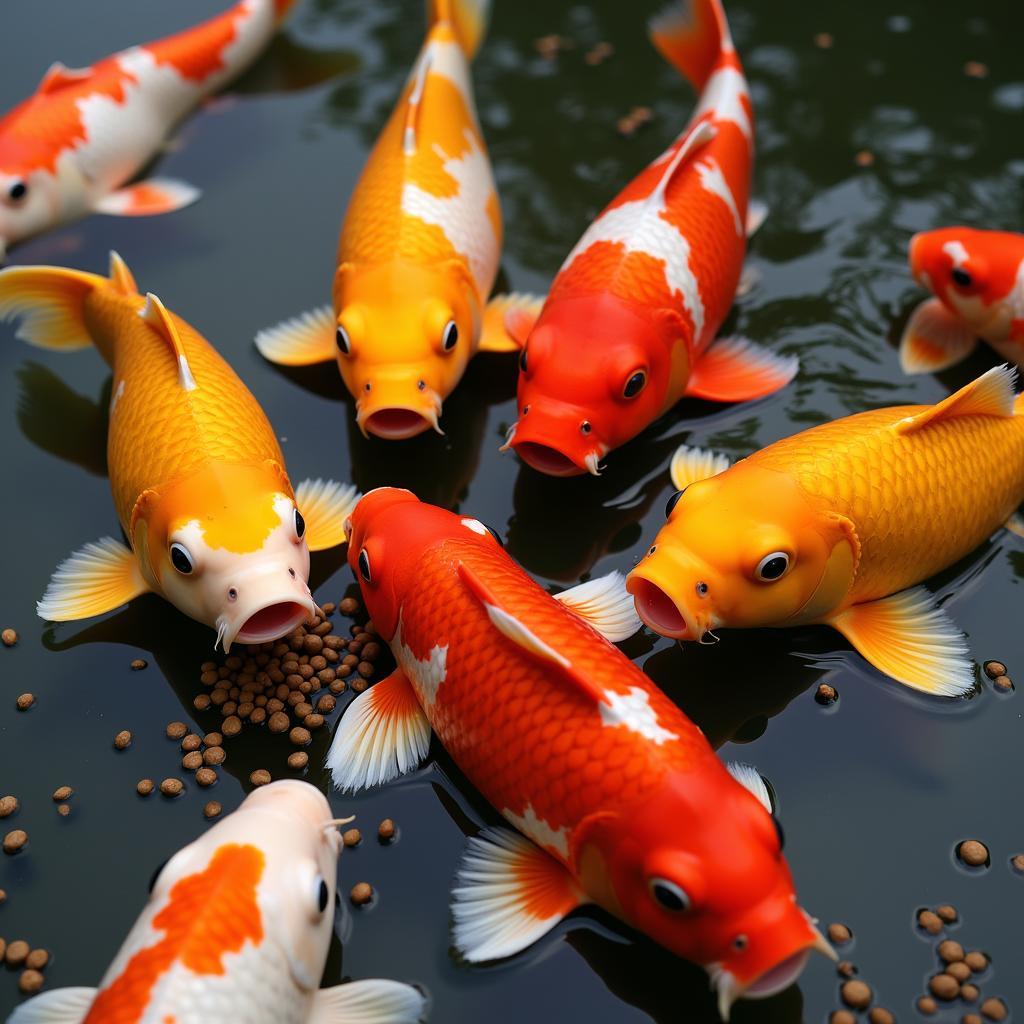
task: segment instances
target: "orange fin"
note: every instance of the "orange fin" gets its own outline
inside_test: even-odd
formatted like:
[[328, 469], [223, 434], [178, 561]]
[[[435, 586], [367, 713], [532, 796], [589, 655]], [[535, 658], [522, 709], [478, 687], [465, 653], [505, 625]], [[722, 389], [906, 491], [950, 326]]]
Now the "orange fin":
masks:
[[16, 337], [38, 347], [59, 350], [72, 350], [93, 345], [84, 319], [84, 306], [86, 298], [94, 289], [106, 287], [109, 283], [102, 276], [65, 268], [42, 266], [14, 266], [0, 271], [0, 322], [9, 319], [20, 319], [21, 323], [15, 333]]
[[147, 293], [145, 306], [140, 310], [138, 315], [163, 338], [168, 345], [176, 361], [180, 387], [186, 391], [196, 390], [197, 385], [191, 371], [177, 325], [159, 298], [154, 293]]
[[346, 540], [344, 524], [353, 511], [359, 497], [356, 487], [318, 478], [304, 480], [295, 488], [295, 502], [305, 522], [307, 547], [311, 551], [320, 551], [343, 544]]
[[99, 199], [94, 206], [95, 212], [118, 216], [145, 216], [162, 214], [176, 211], [192, 204], [200, 198], [200, 191], [187, 183], [171, 179], [153, 178], [122, 188]]
[[501, 353], [517, 351], [522, 348], [539, 315], [544, 302], [544, 297], [518, 293], [508, 293], [491, 298], [484, 310], [479, 350], [483, 352]]
[[472, 593], [483, 605], [492, 623], [500, 633], [524, 650], [537, 658], [555, 665], [563, 670], [565, 676], [590, 697], [599, 703], [608, 703], [605, 694], [589, 680], [577, 673], [568, 659], [539, 637], [523, 623], [500, 606], [499, 600], [485, 583], [464, 563], [459, 563], [459, 575]]
[[138, 294], [138, 287], [134, 277], [124, 261], [117, 252], [111, 250], [109, 262], [109, 276], [111, 283], [116, 290], [125, 295], [134, 296]]
[[356, 698], [347, 709], [338, 726], [326, 760], [326, 767], [331, 771], [334, 784], [338, 789], [351, 792], [386, 783], [416, 768], [426, 756], [429, 746], [431, 727], [412, 685], [400, 668]]
[[954, 365], [967, 357], [977, 345], [977, 338], [971, 329], [957, 317], [938, 298], [930, 298], [918, 305], [909, 318], [900, 341], [899, 357], [901, 367], [906, 374], [934, 373]]
[[730, 468], [731, 462], [727, 456], [704, 449], [684, 445], [679, 446], [672, 458], [670, 466], [670, 475], [673, 484], [680, 492], [691, 484], [719, 475]]
[[938, 607], [932, 595], [923, 588], [918, 587], [883, 599], [856, 605], [825, 621], [843, 634], [864, 658], [880, 671], [910, 687], [929, 694], [948, 697], [964, 696], [974, 690], [975, 680], [967, 642], [945, 611]]
[[519, 834], [504, 828], [489, 828], [472, 838], [457, 874], [452, 903], [455, 947], [467, 961], [478, 962], [502, 959], [516, 954], [530, 946], [587, 899], [570, 872], [553, 857]]
[[262, 330], [256, 335], [255, 344], [261, 355], [269, 361], [279, 365], [300, 366], [332, 361], [336, 358], [338, 323], [331, 305], [324, 305], [282, 322], [274, 327]]
[[150, 589], [142, 576], [134, 553], [122, 543], [110, 537], [106, 537], [75, 552], [57, 567], [42, 599], [37, 603], [37, 614], [46, 621], [66, 621], [86, 618], [102, 614], [124, 605]]
[[616, 570], [606, 575], [580, 584], [554, 595], [555, 599], [573, 612], [610, 642], [619, 643], [634, 635], [643, 625], [637, 613], [634, 599], [625, 588], [625, 577]]
[[778, 355], [744, 338], [717, 339], [698, 360], [692, 369], [685, 395], [721, 402], [741, 402], [764, 397], [781, 389], [795, 377], [799, 369], [799, 361], [796, 357]]
[[70, 85], [79, 84], [92, 76], [93, 72], [92, 68], [70, 68], [58, 61], [52, 64], [45, 73], [37, 89], [38, 94], [48, 94]]
[[915, 415], [907, 417], [893, 425], [898, 434], [912, 434], [934, 423], [959, 417], [976, 416], [1010, 417], [1014, 415], [1016, 370], [1008, 365], [993, 368], [943, 401]]

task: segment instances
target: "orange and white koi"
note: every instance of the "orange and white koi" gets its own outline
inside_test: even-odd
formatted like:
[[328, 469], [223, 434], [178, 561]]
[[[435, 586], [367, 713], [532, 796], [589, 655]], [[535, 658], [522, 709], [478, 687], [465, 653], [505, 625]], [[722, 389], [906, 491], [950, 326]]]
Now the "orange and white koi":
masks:
[[488, 300], [497, 274], [503, 232], [499, 202], [473, 99], [468, 66], [485, 32], [490, 0], [431, 0], [428, 34], [395, 110], [377, 141], [353, 193], [340, 236], [332, 304], [287, 321], [256, 336], [256, 347], [270, 361], [285, 365], [303, 365], [336, 360], [344, 382], [356, 401], [357, 423], [364, 434], [401, 440], [438, 426], [443, 403], [460, 380], [470, 359], [479, 351], [513, 351], [518, 347], [504, 329], [504, 313], [515, 310], [535, 313], [539, 303], [526, 295], [508, 294]]
[[129, 216], [156, 214], [178, 210], [200, 197], [197, 189], [180, 181], [156, 178], [126, 185], [156, 156], [171, 130], [194, 107], [244, 71], [264, 49], [295, 0], [241, 0], [226, 12], [204, 23], [167, 38], [119, 52], [85, 68], [69, 68], [58, 62], [49, 67], [35, 94], [0, 119], [0, 259], [10, 245], [93, 212]]
[[148, 902], [98, 986], [57, 989], [31, 999], [16, 1009], [7, 1024], [171, 1024], [200, 1021], [206, 1024], [340, 1024], [371, 1021], [412, 1024], [423, 1019], [426, 998], [414, 987], [393, 981], [368, 980], [319, 989], [333, 932], [338, 860], [341, 846], [338, 825], [322, 792], [300, 780], [282, 780], [253, 791], [236, 810], [176, 854], [155, 874]]
[[355, 500], [355, 489], [316, 479], [292, 488], [274, 431], [258, 403], [229, 366], [194, 328], [166, 309], [155, 294], [141, 295], [123, 260], [112, 253], [109, 277], [55, 267], [12, 267], [0, 272], [0, 319], [21, 318], [18, 336], [39, 347], [69, 350], [95, 345], [113, 370], [108, 440], [108, 472], [119, 521], [131, 547], [109, 537], [80, 549], [59, 567], [37, 609], [42, 618], [61, 622], [105, 613], [150, 590], [163, 596], [184, 613], [217, 629], [217, 643], [260, 643], [279, 638], [314, 616], [317, 609], [308, 588], [309, 552], [344, 543], [344, 521]]
[[508, 957], [528, 947], [577, 907], [595, 903], [675, 953], [708, 968], [724, 1017], [737, 997], [769, 996], [795, 981], [813, 948], [835, 955], [797, 903], [764, 783], [750, 767], [722, 765], [701, 732], [611, 641], [626, 639], [640, 626], [618, 573], [551, 596], [517, 567], [482, 523], [420, 502], [411, 492], [384, 487], [361, 498], [350, 519], [348, 557], [373, 620], [395, 655], [397, 670], [353, 701], [340, 722], [327, 760], [336, 785], [348, 791], [383, 783], [415, 768], [427, 754], [432, 728], [460, 769], [516, 830], [489, 829], [472, 840], [453, 894], [454, 944], [470, 962]]
[[650, 24], [653, 44], [701, 93], [697, 107], [685, 131], [605, 208], [566, 258], [535, 324], [523, 310], [508, 311], [508, 331], [523, 343], [518, 391], [518, 418], [506, 441], [529, 466], [554, 476], [598, 473], [602, 458], [640, 432], [685, 395], [730, 403], [766, 396], [787, 384], [798, 371], [796, 358], [779, 356], [742, 338], [713, 340], [732, 304], [739, 283], [748, 238], [765, 213], [749, 201], [754, 149], [753, 111], [743, 71], [719, 0], [693, 0], [675, 3]]
[[905, 328], [900, 345], [900, 363], [906, 373], [934, 373], [967, 358], [981, 337], [1004, 358], [1024, 368], [1024, 235], [1001, 231], [981, 230], [965, 227], [950, 227], [914, 234], [909, 247], [909, 266], [915, 279], [934, 295], [915, 308]]

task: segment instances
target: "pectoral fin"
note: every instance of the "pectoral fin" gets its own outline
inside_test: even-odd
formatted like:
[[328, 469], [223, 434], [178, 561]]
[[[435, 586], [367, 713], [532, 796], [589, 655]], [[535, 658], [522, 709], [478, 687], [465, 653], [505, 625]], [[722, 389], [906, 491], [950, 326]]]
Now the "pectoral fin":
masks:
[[929, 694], [951, 697], [965, 695], [973, 691], [975, 684], [973, 666], [968, 656], [969, 649], [966, 640], [946, 613], [937, 606], [932, 595], [919, 587], [882, 599], [853, 606], [826, 621], [843, 634], [864, 658], [880, 671], [913, 688]]
[[744, 338], [717, 339], [692, 368], [685, 395], [721, 402], [746, 401], [767, 396], [782, 388], [796, 376], [800, 361], [795, 357], [778, 355]]
[[754, 766], [741, 762], [728, 762], [725, 766], [728, 771], [737, 782], [755, 796], [762, 805], [770, 814], [774, 813], [770, 792], [763, 778]]
[[604, 576], [585, 582], [555, 595], [556, 599], [575, 613], [605, 638], [614, 643], [623, 641], [634, 635], [641, 627], [642, 622], [636, 612], [635, 601], [626, 589], [624, 576], [617, 570]]
[[425, 1018], [426, 999], [422, 993], [412, 986], [393, 981], [375, 979], [348, 983], [320, 990], [315, 995], [307, 1024], [415, 1024]]
[[490, 300], [485, 308], [479, 350], [483, 352], [500, 353], [517, 351], [523, 347], [544, 303], [544, 297], [518, 293], [509, 293], [496, 296]]
[[201, 195], [200, 191], [187, 183], [173, 179], [153, 178], [127, 186], [100, 198], [94, 205], [95, 212], [119, 216], [144, 216], [157, 215], [177, 211], [197, 201]]
[[98, 990], [94, 988], [82, 987], [70, 987], [50, 991], [38, 995], [17, 1007], [8, 1019], [7, 1024], [81, 1024], [87, 1015], [96, 997]]
[[426, 756], [429, 746], [431, 727], [409, 680], [399, 668], [354, 700], [344, 714], [336, 731], [326, 762], [336, 787], [344, 791], [355, 791], [388, 782], [416, 768]]
[[563, 865], [524, 837], [508, 829], [486, 829], [470, 840], [456, 879], [452, 906], [455, 946], [467, 961], [480, 962], [505, 958], [520, 952], [539, 939], [567, 915], [588, 900], [573, 877]]
[[681, 491], [691, 484], [719, 475], [730, 467], [731, 461], [727, 456], [704, 449], [682, 445], [674, 453], [670, 466], [670, 475], [674, 486]]
[[296, 505], [305, 521], [307, 545], [310, 551], [319, 551], [343, 544], [346, 539], [344, 524], [353, 511], [359, 497], [356, 487], [318, 478], [314, 480], [304, 480], [297, 487], [295, 493]]
[[901, 367], [906, 374], [934, 373], [960, 362], [972, 352], [977, 343], [977, 338], [969, 327], [954, 314], [937, 298], [929, 298], [916, 307], [906, 325], [900, 343], [899, 355]]
[[325, 305], [282, 322], [274, 327], [262, 330], [256, 335], [255, 344], [259, 352], [269, 361], [279, 365], [302, 366], [335, 360], [337, 348], [336, 336], [338, 325], [332, 306]]
[[91, 543], [74, 553], [57, 568], [41, 601], [37, 602], [37, 614], [46, 621], [62, 621], [75, 620], [99, 615], [123, 605], [150, 589], [142, 576], [134, 553], [122, 543], [107, 536], [97, 542]]
[[748, 239], [758, 231], [768, 217], [769, 211], [767, 204], [760, 200], [756, 199], [751, 199], [748, 204], [745, 228]]

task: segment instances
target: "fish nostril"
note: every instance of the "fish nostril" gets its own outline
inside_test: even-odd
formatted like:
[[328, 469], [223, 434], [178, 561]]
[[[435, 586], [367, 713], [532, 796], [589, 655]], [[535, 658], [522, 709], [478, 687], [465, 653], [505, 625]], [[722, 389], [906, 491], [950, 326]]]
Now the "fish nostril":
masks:
[[592, 424], [588, 421], [583, 421], [580, 425], [580, 430], [584, 435], [588, 435], [592, 430]]
[[422, 379], [417, 381], [417, 388], [421, 391], [425, 391], [426, 387], [426, 382]]
[[530, 410], [530, 407], [531, 406], [527, 405], [523, 407], [522, 411], [522, 415], [524, 416], [528, 414]]
[[228, 590], [228, 599], [231, 601], [235, 601], [238, 596], [238, 592], [236, 588], [230, 587]]
[[702, 598], [707, 596], [709, 588], [707, 582], [701, 581], [696, 584], [695, 590], [698, 596]]
[[296, 578], [296, 573], [294, 569], [289, 567], [288, 571], [291, 578]]
[[364, 389], [366, 392], [370, 392], [372, 390], [372, 386], [371, 382], [367, 381], [364, 385]]

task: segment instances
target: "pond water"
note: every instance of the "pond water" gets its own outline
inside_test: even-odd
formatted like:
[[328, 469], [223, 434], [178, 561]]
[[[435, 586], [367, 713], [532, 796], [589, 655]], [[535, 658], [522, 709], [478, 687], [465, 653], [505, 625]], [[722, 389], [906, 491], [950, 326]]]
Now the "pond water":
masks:
[[[423, 38], [422, 5], [411, 0], [301, 0], [282, 44], [244, 83], [188, 120], [158, 170], [201, 186], [204, 201], [171, 217], [134, 220], [95, 217], [12, 250], [11, 262], [60, 263], [101, 271], [112, 247], [124, 256], [141, 284], [202, 330], [246, 380], [280, 433], [293, 480], [324, 474], [367, 488], [392, 483], [496, 526], [512, 555], [546, 586], [633, 566], [664, 517], [670, 452], [683, 441], [741, 456], [790, 432], [871, 406], [938, 400], [997, 361], [987, 346], [941, 377], [903, 377], [894, 345], [918, 294], [904, 263], [911, 232], [950, 222], [1014, 229], [1024, 216], [1022, 5], [1017, 4], [730, 2], [728, 10], [752, 87], [759, 143], [755, 191], [772, 209], [749, 254], [760, 279], [724, 326], [803, 360], [797, 382], [769, 400], [732, 408], [685, 401], [612, 459], [600, 479], [546, 480], [497, 450], [514, 415], [514, 358], [479, 356], [444, 414], [446, 434], [398, 444], [362, 440], [334, 369], [282, 373], [261, 360], [251, 344], [256, 330], [328, 299], [338, 227], [349, 194]], [[285, 775], [286, 739], [256, 732], [235, 743], [215, 791], [191, 787], [176, 801], [135, 796], [135, 781], [179, 774], [180, 750], [163, 732], [177, 718], [205, 733], [221, 719], [191, 709], [213, 636], [151, 597], [99, 622], [45, 626], [32, 610], [53, 569], [71, 550], [117, 529], [103, 464], [106, 367], [92, 350], [65, 355], [29, 349], [0, 326], [0, 412], [5, 440], [0, 623], [21, 633], [17, 647], [0, 651], [0, 793], [16, 793], [23, 808], [3, 825], [29, 831], [28, 850], [0, 860], [0, 934], [52, 950], [47, 987], [96, 984], [138, 913], [153, 869], [203, 829], [206, 799], [237, 807], [257, 766]], [[1023, 880], [1008, 863], [1024, 846], [1022, 696], [996, 694], [986, 679], [973, 699], [947, 704], [917, 696], [872, 672], [833, 631], [727, 633], [718, 647], [679, 646], [643, 632], [625, 649], [703, 729], [725, 758], [753, 761], [775, 787], [800, 901], [824, 922], [846, 922], [856, 939], [841, 951], [899, 1019], [908, 1019], [936, 963], [934, 940], [914, 929], [916, 909], [949, 901], [961, 912], [951, 936], [993, 959], [980, 988], [1017, 1008], [1024, 999]], [[341, 912], [325, 982], [379, 976], [417, 981], [430, 993], [434, 1022], [715, 1021], [706, 976], [596, 914], [578, 913], [527, 954], [497, 965], [470, 968], [450, 953], [448, 891], [467, 836], [496, 817], [438, 748], [425, 769], [381, 791], [330, 801], [372, 835], [381, 817], [396, 819], [401, 838], [387, 849], [370, 840], [342, 855], [341, 890], [366, 879], [379, 891], [372, 908]], [[505, 213], [504, 285], [543, 293], [564, 255], [606, 201], [680, 130], [692, 106], [692, 93], [646, 42], [646, 4], [497, 3], [489, 36], [473, 68], [479, 106]], [[223, 8], [220, 0], [7, 3], [0, 110], [21, 99], [55, 58], [73, 66], [190, 24]], [[968, 636], [977, 662], [996, 657], [1024, 673], [1020, 618], [1024, 545], [1003, 532], [930, 584]], [[822, 1020], [839, 1004], [836, 968], [818, 957], [788, 992], [734, 1010], [738, 1022]], [[313, 576], [321, 603], [355, 591], [350, 572], [336, 553], [314, 558]], [[958, 867], [953, 848], [968, 837], [990, 846], [992, 866], [974, 873]], [[653, 122], [626, 140], [614, 126], [636, 104], [653, 108]], [[552, 62], [535, 53], [534, 39], [555, 32], [576, 43]], [[312, 746], [309, 779], [325, 790], [326, 732]], [[0, 1018], [18, 1002], [16, 973], [0, 970]], [[60, 784], [75, 787], [70, 817], [58, 817], [49, 794]], [[582, 55], [603, 39], [615, 53], [595, 68]], [[828, 710], [812, 698], [824, 679], [841, 693]], [[136, 740], [119, 754], [110, 740], [127, 727]], [[38, 700], [27, 715], [13, 708], [23, 690]], [[965, 75], [967, 61], [984, 63], [988, 77]], [[938, 1018], [958, 1021], [966, 1007], [956, 1003]]]

